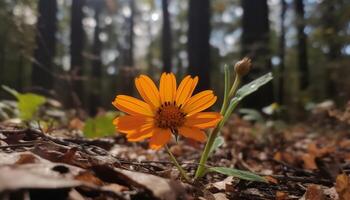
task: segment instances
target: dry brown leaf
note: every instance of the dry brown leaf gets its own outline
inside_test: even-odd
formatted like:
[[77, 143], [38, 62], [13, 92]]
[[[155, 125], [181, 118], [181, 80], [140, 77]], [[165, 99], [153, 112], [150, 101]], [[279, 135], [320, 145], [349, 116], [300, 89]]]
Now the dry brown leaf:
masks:
[[124, 191], [128, 191], [130, 189], [126, 187], [118, 184], [112, 183], [114, 184], [111, 184], [103, 186], [102, 187], [103, 190], [112, 191], [116, 193], [119, 193]]
[[74, 187], [82, 185], [81, 181], [74, 180], [58, 174], [58, 173], [51, 170], [53, 166], [48, 163], [43, 164], [31, 164], [21, 165], [17, 167], [13, 167], [7, 166], [0, 167], [0, 192], [6, 190], [32, 189], [34, 188], [40, 189], [44, 188], [49, 189], [63, 188]]
[[225, 193], [216, 193], [214, 194], [213, 195], [214, 199], [217, 200], [230, 200], [226, 197]]
[[103, 183], [100, 179], [95, 176], [90, 172], [86, 171], [80, 173], [74, 177], [76, 179], [74, 180], [79, 180], [79, 181], [88, 183], [100, 186], [104, 185], [103, 184]]
[[207, 188], [209, 191], [214, 192], [225, 191], [227, 186], [228, 185], [232, 185], [233, 178], [234, 177], [230, 176], [224, 179], [224, 180], [213, 183], [208, 185]]
[[148, 174], [119, 169], [115, 169], [118, 171], [122, 173], [127, 176], [134, 181], [144, 186], [150, 190], [154, 195], [160, 199], [173, 200], [177, 200], [180, 196], [185, 195], [185, 191], [183, 187], [177, 182], [170, 180], [165, 179], [160, 177]]
[[319, 148], [315, 143], [310, 143], [308, 146], [308, 153], [313, 155], [317, 157], [321, 157], [327, 154], [333, 153], [336, 149], [335, 150], [335, 146], [327, 146]]
[[176, 156], [181, 156], [183, 153], [183, 149], [181, 145], [175, 145], [171, 146], [170, 150], [172, 153], [173, 154]]
[[308, 186], [305, 194], [305, 200], [323, 200], [325, 199], [325, 195], [324, 195], [323, 191], [319, 185], [312, 184]]
[[288, 194], [284, 192], [280, 191], [277, 191], [276, 194], [276, 200], [286, 200], [288, 198]]
[[304, 163], [304, 168], [306, 169], [313, 170], [317, 169], [317, 165], [315, 161], [315, 157], [316, 158], [313, 154], [306, 153], [302, 155], [302, 159]]
[[175, 200], [180, 198], [185, 198], [186, 194], [185, 190], [183, 186], [180, 182], [159, 177], [154, 175], [138, 172], [114, 168], [104, 165], [100, 165], [98, 166], [93, 166], [92, 168], [98, 177], [105, 181], [110, 182], [118, 180], [122, 180], [122, 183], [128, 186], [132, 186], [143, 189], [150, 192], [154, 199], [158, 199]]
[[25, 154], [21, 154], [20, 153], [19, 158], [16, 162], [15, 164], [19, 165], [23, 164], [27, 164], [36, 162], [38, 160], [33, 154], [27, 153], [23, 153]]
[[350, 198], [350, 180], [348, 175], [346, 174], [339, 174], [336, 179], [336, 183], [335, 187], [338, 194], [340, 200], [349, 200]]
[[268, 181], [269, 183], [278, 184], [278, 180], [275, 178], [271, 176], [264, 176], [264, 179]]
[[291, 154], [287, 152], [276, 152], [274, 155], [274, 160], [281, 161], [285, 162], [289, 164], [294, 164], [296, 160], [294, 156]]
[[85, 123], [81, 120], [78, 118], [72, 118], [74, 119], [70, 120], [69, 125], [69, 129], [74, 129], [83, 130]]

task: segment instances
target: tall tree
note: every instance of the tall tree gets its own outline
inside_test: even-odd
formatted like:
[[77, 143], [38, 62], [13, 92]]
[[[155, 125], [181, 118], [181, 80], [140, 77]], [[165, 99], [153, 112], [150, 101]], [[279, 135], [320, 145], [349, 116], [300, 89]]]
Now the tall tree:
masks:
[[128, 39], [128, 48], [126, 54], [125, 62], [124, 64], [129, 67], [133, 67], [134, 65], [134, 33], [135, 15], [135, 0], [129, 0], [130, 4], [129, 3], [130, 9], [130, 15], [128, 21], [129, 36]]
[[279, 78], [278, 82], [279, 87], [278, 96], [279, 97], [278, 101], [281, 105], [283, 103], [284, 89], [284, 78], [285, 58], [285, 23], [285, 16], [287, 8], [287, 5], [285, 0], [280, 0], [281, 9], [280, 18], [280, 29], [279, 48], [279, 55], [280, 59], [279, 70]]
[[162, 34], [162, 55], [163, 67], [163, 71], [168, 72], [172, 71], [171, 70], [172, 64], [172, 39], [170, 23], [170, 18], [168, 8], [168, 0], [162, 0], [163, 23]]
[[303, 90], [307, 89], [307, 88], [309, 84], [309, 70], [308, 66], [307, 47], [307, 37], [304, 31], [305, 27], [305, 19], [304, 15], [305, 13], [304, 8], [304, 4], [303, 0], [294, 0], [295, 11], [296, 15], [297, 38], [298, 42], [298, 53], [297, 51], [298, 57], [299, 76], [300, 84], [300, 89]]
[[38, 87], [46, 89], [53, 89], [53, 78], [52, 74], [53, 68], [53, 58], [55, 54], [55, 43], [56, 45], [55, 35], [57, 27], [57, 20], [56, 16], [57, 10], [57, 4], [56, 0], [39, 0], [38, 5], [38, 14], [36, 42], [37, 43], [36, 48], [34, 52], [34, 60], [32, 71], [32, 84], [34, 87]]
[[96, 22], [96, 25], [94, 31], [93, 43], [93, 47], [92, 52], [94, 56], [94, 59], [92, 63], [92, 72], [91, 74], [93, 82], [92, 90], [90, 96], [90, 114], [94, 116], [97, 112], [98, 107], [102, 106], [102, 101], [100, 92], [102, 85], [102, 68], [101, 55], [102, 43], [100, 39], [99, 40], [99, 36], [101, 32], [100, 19], [100, 15], [104, 4], [103, 2], [99, 0], [95, 0], [93, 3], [93, 7], [95, 12], [94, 14], [94, 18]]
[[210, 0], [190, 0], [189, 2], [188, 21], [189, 19], [188, 42], [188, 51], [189, 65], [188, 70], [189, 74], [193, 75], [197, 75], [200, 77], [198, 87], [199, 90], [208, 89], [210, 86], [210, 46], [209, 42], [210, 34]]
[[[265, 73], [271, 71], [270, 55], [269, 42], [269, 23], [268, 16], [269, 12], [268, 9], [267, 0], [242, 0], [241, 2], [243, 10], [242, 23], [242, 28], [243, 30], [241, 38], [242, 46], [242, 52], [243, 56], [247, 56], [251, 58], [253, 62], [253, 68], [244, 81], [247, 82], [252, 80]], [[253, 94], [248, 97], [245, 101], [246, 106], [257, 108], [261, 108], [270, 104], [274, 101], [273, 91], [273, 87], [272, 83], [269, 83]]]
[[124, 55], [122, 73], [122, 79], [120, 85], [122, 85], [122, 92], [126, 94], [132, 94], [133, 92], [134, 84], [133, 80], [134, 76], [134, 36], [134, 29], [136, 9], [135, 0], [129, 0], [130, 14], [130, 16], [128, 16], [128, 23], [127, 25], [128, 29], [128, 33], [127, 40], [128, 40], [126, 49], [124, 49]]
[[322, 23], [320, 25], [322, 38], [325, 45], [328, 49], [327, 54], [326, 52], [328, 62], [326, 71], [328, 75], [327, 86], [327, 91], [328, 95], [333, 96], [337, 96], [337, 87], [335, 78], [336, 74], [335, 75], [335, 70], [337, 63], [342, 56], [341, 50], [343, 46], [343, 41], [344, 41], [342, 37], [346, 37], [342, 32], [348, 25], [348, 18], [343, 15], [348, 12], [342, 9], [347, 8], [346, 4], [347, 0], [339, 0], [337, 1], [322, 1], [318, 6], [318, 10], [321, 10], [321, 19]]
[[70, 45], [71, 65], [71, 70], [73, 77], [73, 97], [72, 106], [81, 106], [81, 101], [83, 94], [83, 86], [82, 82], [83, 68], [82, 70], [83, 64], [83, 55], [82, 55], [84, 44], [84, 31], [82, 21], [84, 17], [83, 8], [85, 4], [85, 0], [73, 0], [71, 10], [71, 33], [70, 37], [71, 41]]

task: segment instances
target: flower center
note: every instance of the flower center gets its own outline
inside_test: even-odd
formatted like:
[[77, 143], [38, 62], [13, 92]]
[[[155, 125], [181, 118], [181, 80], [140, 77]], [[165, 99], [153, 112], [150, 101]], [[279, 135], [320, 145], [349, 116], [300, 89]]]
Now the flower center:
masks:
[[181, 107], [176, 106], [176, 102], [170, 103], [172, 102], [166, 102], [160, 106], [155, 117], [156, 121], [156, 125], [160, 128], [168, 128], [175, 132], [177, 131], [177, 128], [183, 125], [185, 121], [185, 117], [186, 115], [183, 111], [182, 113]]

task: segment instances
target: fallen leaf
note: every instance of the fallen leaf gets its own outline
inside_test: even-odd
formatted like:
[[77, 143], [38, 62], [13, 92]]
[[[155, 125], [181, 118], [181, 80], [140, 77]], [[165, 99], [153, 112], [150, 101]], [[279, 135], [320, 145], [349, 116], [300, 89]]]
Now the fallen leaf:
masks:
[[335, 147], [333, 146], [327, 146], [319, 148], [315, 143], [310, 143], [308, 146], [308, 152], [316, 157], [321, 157], [327, 154], [333, 153], [335, 151]]
[[109, 167], [105, 165], [99, 165], [91, 167], [99, 178], [101, 178], [103, 181], [116, 183], [129, 186], [132, 186], [144, 189], [154, 196], [154, 199], [169, 200], [174, 200], [178, 199], [185, 198], [186, 194], [185, 190], [183, 186], [180, 182], [159, 177], [154, 175], [138, 172]]
[[284, 200], [288, 199], [288, 194], [284, 192], [280, 191], [277, 191], [276, 194], [276, 200]]
[[51, 169], [52, 165], [44, 164], [46, 165], [38, 164], [26, 164], [19, 167], [12, 167], [6, 166], [0, 167], [0, 192], [6, 190], [34, 189], [52, 189], [63, 188], [76, 187], [82, 185], [81, 181], [74, 180], [61, 176], [55, 175]]
[[19, 165], [23, 164], [27, 164], [36, 162], [37, 158], [32, 154], [26, 153], [22, 154], [21, 155], [20, 153], [19, 158], [16, 162], [15, 164]]
[[230, 176], [224, 179], [224, 180], [213, 183], [208, 185], [207, 188], [209, 191], [213, 192], [226, 191], [227, 185], [232, 185], [233, 177], [234, 176]]
[[213, 195], [214, 199], [217, 200], [230, 200], [226, 197], [225, 193], [216, 193], [214, 194]]
[[336, 183], [335, 187], [337, 192], [339, 196], [339, 200], [349, 200], [350, 198], [350, 180], [348, 175], [346, 174], [339, 174], [336, 179]]
[[264, 179], [268, 181], [269, 183], [278, 184], [278, 180], [275, 178], [271, 176], [264, 176]]
[[319, 185], [312, 184], [308, 186], [305, 194], [305, 200], [323, 200], [325, 199], [325, 195], [324, 195], [323, 191]]
[[103, 184], [103, 183], [100, 179], [95, 176], [90, 172], [86, 171], [84, 171], [78, 174], [78, 175], [74, 177], [76, 181], [77, 180], [84, 182], [90, 183], [95, 185], [102, 186]]
[[69, 124], [68, 128], [69, 126], [69, 129], [74, 129], [83, 130], [85, 125], [85, 123], [78, 118], [77, 117], [73, 118], [72, 120], [70, 120]]
[[315, 157], [316, 158], [313, 154], [306, 153], [302, 155], [302, 159], [304, 163], [304, 168], [306, 169], [313, 170], [317, 169], [317, 165], [315, 161]]
[[118, 184], [112, 183], [114, 184], [110, 184], [103, 186], [102, 187], [103, 190], [112, 191], [118, 193], [125, 191], [127, 191], [130, 189], [126, 187]]

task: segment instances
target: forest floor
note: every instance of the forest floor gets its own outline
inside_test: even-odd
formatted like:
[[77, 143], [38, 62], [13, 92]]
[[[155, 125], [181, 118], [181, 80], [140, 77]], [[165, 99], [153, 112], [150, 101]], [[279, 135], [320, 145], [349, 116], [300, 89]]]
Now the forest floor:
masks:
[[[350, 105], [347, 109], [339, 110], [316, 110], [306, 121], [289, 125], [276, 121], [265, 121], [261, 123], [252, 123], [234, 115], [221, 133], [225, 140], [225, 144], [215, 152], [207, 164], [213, 166], [223, 166], [252, 171], [264, 177], [268, 182], [257, 182], [247, 181], [214, 173], [210, 173], [194, 183], [184, 183], [179, 180], [179, 173], [169, 160], [166, 152], [162, 150], [158, 151], [149, 150], [146, 142], [140, 143], [128, 143], [122, 135], [97, 139], [88, 139], [77, 136], [67, 129], [57, 130], [46, 132], [4, 122], [0, 124], [0, 192], [0, 199], [70, 199], [74, 200], [87, 199], [164, 199], [168, 200], [185, 199], [205, 199], [214, 200], [237, 199], [304, 199], [308, 200], [329, 199], [350, 200], [350, 194], [350, 118]], [[193, 141], [181, 139], [178, 144], [170, 144], [172, 153], [177, 157], [184, 168], [193, 176], [203, 145]]]

